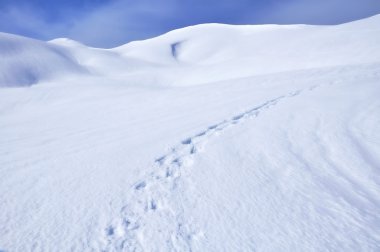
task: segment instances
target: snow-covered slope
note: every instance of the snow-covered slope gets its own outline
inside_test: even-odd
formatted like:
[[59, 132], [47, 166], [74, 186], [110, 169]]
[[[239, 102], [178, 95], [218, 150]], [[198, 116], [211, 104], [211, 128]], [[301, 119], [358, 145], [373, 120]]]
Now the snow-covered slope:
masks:
[[57, 74], [67, 77], [74, 76], [79, 73], [101, 76], [131, 85], [140, 85], [141, 81], [150, 86], [172, 86], [195, 85], [224, 80], [279, 72], [344, 65], [350, 65], [379, 62], [380, 54], [378, 47], [380, 40], [379, 15], [364, 20], [337, 26], [280, 25], [240, 26], [217, 24], [206, 24], [189, 27], [173, 31], [156, 38], [134, 42], [112, 49], [90, 48], [69, 39], [58, 39], [48, 42], [38, 41], [3, 33], [0, 38], [1, 68], [0, 85], [13, 86], [33, 84]]
[[[0, 225], [0, 251], [329, 251], [380, 251], [380, 134], [380, 15], [339, 26], [272, 25], [258, 26], [201, 25], [177, 30], [149, 40], [133, 42], [114, 49], [90, 48], [65, 38], [44, 42], [7, 34], [0, 34]], [[27, 88], [12, 88], [31, 84], [37, 84]]]
[[68, 74], [79, 74], [85, 72], [85, 71], [75, 60], [66, 49], [58, 46], [50, 45], [44, 42], [10, 34], [0, 33], [0, 87], [5, 86], [26, 86], [34, 84], [42, 80], [46, 80], [50, 78], [61, 78]]
[[148, 61], [171, 66], [167, 74], [173, 76], [173, 71], [180, 76], [173, 79], [173, 85], [193, 85], [201, 80], [207, 82], [278, 72], [334, 66], [358, 64], [373, 62], [378, 62], [380, 58], [380, 52], [377, 47], [380, 42], [380, 29], [379, 24], [380, 16], [374, 16], [366, 21], [338, 26], [318, 26], [296, 25], [283, 26], [275, 25], [247, 26], [237, 26], [217, 24], [199, 25], [173, 31], [159, 37], [143, 41], [133, 42], [115, 49], [126, 57], [134, 57]]

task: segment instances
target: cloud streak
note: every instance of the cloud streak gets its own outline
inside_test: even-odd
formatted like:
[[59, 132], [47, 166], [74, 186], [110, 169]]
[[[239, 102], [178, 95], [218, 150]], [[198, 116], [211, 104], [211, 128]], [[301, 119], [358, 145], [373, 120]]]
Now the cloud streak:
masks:
[[268, 22], [286, 24], [298, 23], [311, 24], [337, 24], [355, 20], [378, 14], [380, 11], [380, 1], [376, 0], [321, 0], [317, 1], [311, 0], [292, 0], [290, 1], [277, 2], [269, 11], [256, 15], [256, 20], [259, 22]]

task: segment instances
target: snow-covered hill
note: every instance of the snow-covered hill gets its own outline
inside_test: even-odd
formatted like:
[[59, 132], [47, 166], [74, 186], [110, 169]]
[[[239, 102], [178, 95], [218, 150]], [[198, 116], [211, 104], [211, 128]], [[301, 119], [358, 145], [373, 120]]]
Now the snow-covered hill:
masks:
[[134, 42], [112, 49], [91, 48], [69, 39], [61, 39], [45, 42], [4, 33], [0, 36], [0, 251], [324, 251], [376, 251], [380, 250], [380, 73], [380, 15], [350, 23], [334, 26], [279, 25], [239, 26], [208, 24], [184, 28], [147, 40]]
[[38, 83], [39, 81], [57, 78], [61, 78], [68, 74], [78, 74], [85, 71], [83, 67], [78, 64], [70, 53], [64, 48], [58, 46], [50, 45], [45, 42], [14, 35], [4, 33], [0, 33], [0, 87], [5, 86], [26, 86]]
[[378, 62], [380, 55], [378, 48], [380, 41], [379, 23], [380, 15], [367, 19], [337, 26], [278, 25], [240, 26], [217, 24], [206, 24], [189, 27], [173, 31], [156, 38], [134, 42], [112, 49], [89, 48], [77, 42], [67, 39], [58, 39], [48, 42], [38, 41], [8, 34], [1, 33], [0, 55], [3, 59], [1, 64], [0, 86], [28, 85], [47, 80], [54, 75], [60, 74], [59, 78], [71, 76], [77, 77], [78, 73], [91, 76], [96, 75], [128, 83], [132, 85], [140, 85], [143, 78], [145, 85], [158, 86], [189, 86], [237, 78], [288, 71]]

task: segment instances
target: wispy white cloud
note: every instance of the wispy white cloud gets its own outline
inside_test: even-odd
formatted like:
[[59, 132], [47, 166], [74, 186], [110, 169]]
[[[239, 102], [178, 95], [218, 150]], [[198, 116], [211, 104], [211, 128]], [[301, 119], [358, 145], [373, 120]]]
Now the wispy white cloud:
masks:
[[270, 9], [268, 9], [262, 12], [256, 13], [249, 17], [247, 17], [247, 21], [253, 21], [261, 23], [278, 23], [282, 24], [287, 23], [291, 24], [294, 23], [317, 24], [337, 24], [359, 19], [367, 17], [376, 14], [380, 12], [380, 0], [321, 0], [317, 1], [313, 0], [291, 0], [289, 1], [279, 1], [273, 4]]
[[34, 8], [28, 5], [10, 5], [5, 8], [1, 9], [0, 20], [0, 27], [1, 31], [6, 32], [16, 33], [23, 34], [27, 36], [37, 37], [42, 38], [48, 38], [53, 33], [59, 33], [65, 30], [68, 27], [65, 27], [65, 22], [55, 23], [57, 24], [52, 24], [43, 19], [44, 15], [43, 11], [37, 8]]
[[121, 41], [125, 42], [130, 40], [147, 38], [158, 34], [165, 31], [165, 25], [176, 17], [178, 8], [176, 1], [172, 0], [155, 1], [151, 0], [133, 1], [124, 1], [120, 0], [89, 13], [80, 18], [76, 19], [74, 23], [67, 32], [69, 36], [80, 40], [86, 43], [92, 43], [96, 40], [95, 45], [116, 45]]

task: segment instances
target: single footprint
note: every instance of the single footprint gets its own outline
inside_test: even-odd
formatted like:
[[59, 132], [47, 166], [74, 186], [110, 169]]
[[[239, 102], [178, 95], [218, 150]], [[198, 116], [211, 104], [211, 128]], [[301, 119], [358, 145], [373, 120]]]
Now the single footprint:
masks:
[[137, 190], [140, 190], [146, 187], [146, 183], [147, 182], [143, 181], [139, 183], [135, 186], [136, 191]]

